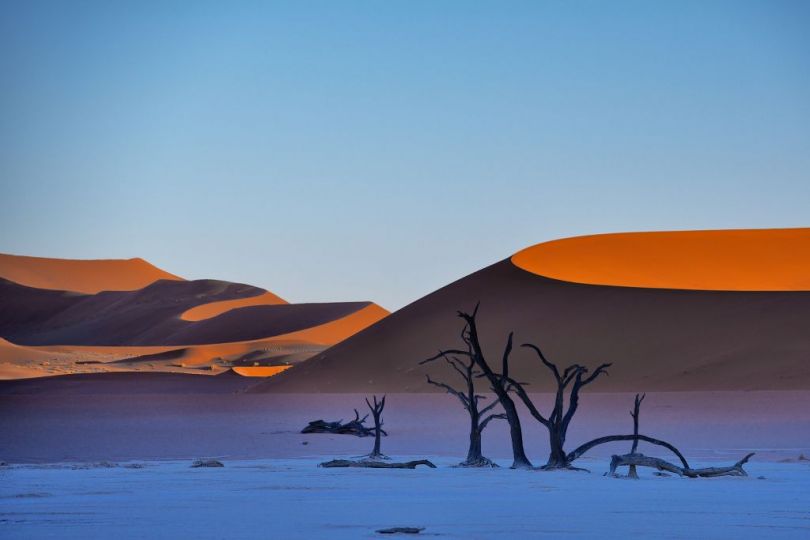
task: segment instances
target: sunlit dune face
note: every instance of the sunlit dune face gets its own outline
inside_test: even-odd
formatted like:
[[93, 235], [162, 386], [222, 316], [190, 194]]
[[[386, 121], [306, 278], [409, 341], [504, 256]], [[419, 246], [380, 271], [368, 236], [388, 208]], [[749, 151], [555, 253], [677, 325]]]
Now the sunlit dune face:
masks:
[[810, 228], [792, 229], [663, 232], [605, 234], [564, 239], [538, 244], [516, 253], [511, 259], [516, 266], [532, 273], [560, 280], [580, 283], [648, 288], [745, 291], [791, 291], [810, 290]]
[[32, 257], [0, 254], [0, 277], [26, 286], [47, 289], [66, 290], [90, 294], [111, 290], [123, 291], [140, 289], [160, 279], [181, 280], [183, 279], [164, 271], [141, 259], [115, 260], [78, 260]]
[[275, 339], [290, 340], [298, 340], [325, 345], [332, 345], [344, 340], [389, 315], [388, 311], [375, 304], [371, 304], [343, 318], [314, 327], [279, 336]]
[[286, 301], [271, 292], [266, 292], [257, 296], [245, 298], [213, 302], [197, 306], [186, 311], [182, 314], [180, 318], [187, 321], [198, 321], [214, 317], [233, 309], [250, 306], [263, 305], [271, 305], [286, 304]]
[[282, 372], [291, 367], [287, 365], [281, 366], [270, 366], [248, 367], [232, 367], [233, 371], [240, 375], [247, 377], [270, 377]]

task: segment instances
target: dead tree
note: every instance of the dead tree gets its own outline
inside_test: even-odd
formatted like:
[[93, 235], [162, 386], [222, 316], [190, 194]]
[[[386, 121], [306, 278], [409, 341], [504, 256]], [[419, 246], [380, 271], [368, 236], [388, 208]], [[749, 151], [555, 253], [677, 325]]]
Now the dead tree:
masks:
[[375, 394], [373, 397], [373, 404], [366, 398], [365, 400], [371, 412], [375, 424], [374, 431], [375, 442], [372, 452], [366, 456], [368, 459], [373, 460], [388, 459], [388, 457], [381, 453], [380, 447], [383, 422], [381, 415], [385, 405], [386, 397], [384, 395], [379, 402]]
[[[646, 395], [635, 394], [634, 409], [630, 413], [633, 419], [634, 431], [633, 436], [609, 436], [600, 438], [585, 444], [581, 448], [585, 448], [575, 458], [594, 446], [626, 437], [632, 437], [633, 443], [629, 454], [612, 456], [610, 467], [610, 474], [616, 477], [616, 469], [620, 466], [628, 466], [628, 478], [638, 479], [636, 467], [641, 466], [654, 468], [660, 471], [665, 471], [690, 478], [724, 476], [748, 476], [742, 467], [755, 453], [750, 453], [733, 465], [727, 467], [691, 468], [684, 457], [674, 446], [659, 440], [639, 435], [639, 421], [640, 407]], [[658, 458], [646, 456], [637, 452], [639, 440], [645, 440], [654, 444], [668, 448], [680, 459], [682, 467]]]
[[[612, 364], [608, 363], [600, 365], [590, 375], [587, 367], [576, 364], [568, 366], [561, 373], [556, 365], [546, 359], [540, 348], [532, 344], [522, 345], [535, 351], [543, 364], [554, 376], [557, 386], [554, 406], [550, 415], [546, 418], [535, 406], [522, 384], [508, 376], [507, 358], [505, 360], [502, 376], [508, 389], [514, 391], [524, 404], [535, 419], [548, 429], [550, 452], [547, 462], [542, 468], [548, 470], [552, 469], [573, 468], [564, 449], [567, 433], [571, 421], [578, 408], [580, 390], [595, 381], [601, 374], [607, 374], [607, 370]], [[570, 387], [567, 410], [565, 406], [565, 391]]]
[[476, 367], [473, 357], [468, 357], [466, 362], [457, 357], [440, 353], [419, 363], [423, 365], [442, 357], [454, 370], [460, 374], [465, 384], [464, 390], [458, 390], [445, 383], [432, 380], [429, 375], [426, 375], [427, 382], [442, 389], [458, 398], [470, 417], [470, 423], [469, 446], [466, 460], [459, 465], [463, 467], [498, 467], [495, 463], [482, 455], [482, 432], [489, 422], [495, 419], [506, 419], [506, 415], [502, 413], [498, 414], [491, 413], [487, 415], [494, 407], [498, 405], [498, 401], [494, 401], [483, 408], [479, 410], [479, 401], [486, 397], [476, 394], [474, 380], [482, 374]]
[[479, 306], [477, 304], [472, 314], [459, 311], [458, 316], [466, 322], [461, 334], [461, 337], [466, 346], [466, 350], [456, 349], [441, 350], [437, 356], [457, 356], [469, 358], [480, 370], [482, 374], [488, 381], [492, 390], [496, 395], [510, 427], [510, 432], [513, 454], [513, 461], [512, 468], [531, 468], [532, 464], [526, 456], [523, 444], [522, 428], [515, 404], [509, 395], [507, 379], [508, 373], [508, 359], [512, 349], [513, 336], [510, 332], [503, 354], [503, 374], [498, 374], [493, 371], [486, 359], [480, 344], [476, 322], [477, 311]]

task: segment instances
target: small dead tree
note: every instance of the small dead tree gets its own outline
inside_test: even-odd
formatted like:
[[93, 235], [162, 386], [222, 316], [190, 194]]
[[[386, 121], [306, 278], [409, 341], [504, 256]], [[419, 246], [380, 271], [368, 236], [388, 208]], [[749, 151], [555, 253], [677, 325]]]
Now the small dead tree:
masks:
[[513, 455], [513, 461], [512, 468], [533, 468], [525, 452], [523, 442], [522, 429], [516, 406], [509, 393], [507, 380], [508, 376], [508, 359], [512, 349], [513, 336], [510, 332], [503, 354], [503, 374], [497, 374], [491, 369], [480, 344], [476, 321], [479, 305], [476, 306], [472, 314], [459, 311], [458, 316], [466, 322], [461, 334], [461, 337], [466, 346], [466, 350], [458, 349], [449, 349], [440, 351], [438, 356], [457, 356], [470, 358], [488, 381], [492, 390], [496, 395], [509, 424]]
[[[638, 436], [639, 432], [639, 422], [640, 406], [647, 394], [641, 394], [643, 395], [636, 394], [634, 404], [634, 410], [630, 412], [631, 416], [633, 419], [634, 430], [633, 432], [634, 436]], [[629, 466], [628, 477], [635, 479], [638, 479], [638, 475], [636, 469], [636, 465], [632, 464]], [[637, 438], [633, 440], [631, 448], [630, 455], [635, 455], [638, 447], [639, 440]]]
[[506, 415], [502, 413], [498, 414], [491, 413], [487, 415], [500, 402], [494, 401], [481, 409], [478, 402], [486, 397], [476, 394], [474, 380], [483, 373], [476, 368], [475, 360], [468, 356], [466, 362], [455, 356], [440, 353], [419, 363], [422, 365], [443, 358], [464, 380], [465, 386], [463, 390], [458, 390], [445, 383], [432, 380], [429, 375], [426, 375], [427, 382], [442, 389], [459, 399], [463, 406], [470, 416], [470, 425], [469, 446], [466, 460], [458, 465], [465, 467], [498, 467], [495, 463], [482, 455], [481, 434], [489, 422], [495, 419], [506, 419]]
[[374, 431], [375, 442], [372, 452], [365, 457], [372, 460], [389, 459], [380, 451], [382, 429], [383, 423], [381, 415], [385, 406], [386, 396], [383, 396], [379, 402], [375, 394], [373, 397], [373, 404], [366, 398], [365, 400], [371, 412], [375, 424]]

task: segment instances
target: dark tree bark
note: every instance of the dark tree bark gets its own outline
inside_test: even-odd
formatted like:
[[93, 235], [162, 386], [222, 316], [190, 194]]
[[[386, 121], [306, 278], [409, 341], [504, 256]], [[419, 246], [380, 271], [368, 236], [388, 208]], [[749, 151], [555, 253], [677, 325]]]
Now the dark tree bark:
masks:
[[386, 468], [409, 469], [414, 469], [419, 465], [423, 465], [433, 469], [437, 466], [428, 460], [418, 460], [406, 462], [388, 462], [369, 460], [365, 460], [357, 461], [341, 459], [337, 459], [321, 463], [317, 466], [325, 468]]
[[[647, 394], [642, 395], [636, 394], [634, 404], [634, 409], [630, 414], [633, 419], [634, 431], [634, 435], [638, 436], [639, 430], [639, 422], [640, 406]], [[635, 464], [629, 464], [628, 477], [638, 480], [638, 476]], [[632, 455], [636, 453], [639, 439], [634, 438], [630, 453]]]
[[[373, 436], [375, 432], [374, 428], [371, 428], [364, 425], [368, 415], [366, 415], [361, 419], [357, 410], [358, 409], [354, 409], [355, 415], [355, 419], [345, 423], [340, 420], [333, 422], [327, 422], [321, 419], [310, 422], [301, 432], [302, 434], [324, 433], [344, 435], [353, 435], [359, 437]], [[386, 430], [381, 430], [382, 435], [387, 436]]]
[[[578, 408], [579, 400], [579, 394], [582, 388], [592, 383], [602, 374], [607, 374], [607, 370], [612, 364], [607, 363], [599, 366], [589, 375], [589, 368], [576, 364], [566, 367], [561, 374], [557, 366], [546, 359], [540, 348], [532, 344], [522, 345], [535, 351], [543, 364], [553, 375], [557, 384], [554, 406], [550, 415], [546, 418], [535, 406], [522, 384], [508, 377], [508, 368], [505, 361], [503, 375], [508, 389], [515, 392], [535, 419], [548, 429], [550, 450], [547, 462], [542, 468], [549, 469], [573, 468], [564, 449], [567, 433], [570, 423]], [[570, 387], [567, 410], [565, 406], [565, 392]]]
[[477, 311], [478, 311], [478, 304], [472, 314], [459, 311], [457, 315], [467, 323], [462, 331], [462, 339], [466, 346], [466, 350], [456, 349], [441, 350], [437, 357], [454, 355], [469, 358], [480, 370], [482, 374], [488, 381], [492, 390], [496, 395], [510, 427], [510, 432], [513, 454], [513, 461], [512, 468], [532, 468], [531, 463], [525, 453], [523, 443], [522, 428], [515, 404], [508, 393], [508, 359], [512, 349], [513, 336], [510, 332], [503, 354], [503, 374], [498, 374], [493, 371], [486, 359], [480, 344], [476, 322]]
[[497, 400], [481, 409], [479, 407], [479, 401], [485, 397], [476, 394], [474, 380], [482, 373], [476, 367], [474, 359], [469, 356], [466, 362], [461, 360], [456, 356], [449, 356], [442, 353], [421, 362], [420, 365], [442, 358], [461, 376], [465, 384], [464, 390], [458, 390], [445, 383], [432, 380], [428, 374], [426, 378], [428, 383], [443, 389], [448, 393], [457, 397], [470, 416], [470, 429], [468, 453], [465, 461], [459, 464], [463, 467], [497, 467], [495, 463], [482, 455], [482, 449], [481, 440], [483, 431], [490, 421], [497, 419], [506, 419], [506, 414], [486, 414], [499, 404]]
[[381, 453], [381, 435], [383, 432], [382, 427], [383, 423], [381, 415], [385, 405], [386, 397], [384, 395], [379, 402], [375, 394], [373, 397], [373, 404], [366, 398], [365, 400], [371, 412], [375, 424], [374, 431], [375, 442], [372, 452], [366, 457], [373, 460], [380, 459], [388, 459], [388, 457]]

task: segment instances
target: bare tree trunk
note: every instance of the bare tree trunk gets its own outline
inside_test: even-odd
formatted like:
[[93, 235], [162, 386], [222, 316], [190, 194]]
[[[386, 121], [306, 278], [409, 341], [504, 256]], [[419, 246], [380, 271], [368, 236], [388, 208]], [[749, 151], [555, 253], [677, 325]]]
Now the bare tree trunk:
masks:
[[375, 395], [373, 398], [373, 405], [366, 397], [366, 402], [371, 412], [375, 425], [374, 430], [375, 438], [373, 450], [367, 457], [370, 459], [389, 459], [381, 453], [381, 437], [383, 421], [382, 420], [381, 415], [385, 405], [386, 398], [384, 395], [380, 401], [378, 401]]
[[564, 436], [556, 425], [549, 429], [549, 437], [550, 453], [546, 464], [543, 469], [566, 468], [570, 465], [564, 450]]
[[[487, 422], [494, 418], [504, 418], [508, 421], [510, 428], [510, 435], [513, 453], [513, 461], [512, 468], [532, 468], [531, 463], [526, 455], [523, 444], [522, 428], [515, 404], [509, 395], [508, 380], [508, 359], [512, 349], [513, 334], [510, 334], [503, 354], [503, 374], [494, 373], [486, 359], [480, 344], [476, 323], [476, 319], [478, 308], [478, 304], [472, 314], [459, 311], [458, 316], [465, 320], [466, 325], [462, 332], [462, 340], [467, 346], [467, 350], [451, 349], [440, 351], [439, 354], [422, 362], [426, 363], [440, 357], [447, 357], [457, 356], [469, 358], [471, 362], [470, 366], [475, 365], [481, 370], [479, 376], [485, 376], [492, 390], [496, 395], [500, 404], [504, 411], [504, 415], [491, 415], [478, 423], [478, 431], [482, 431]], [[457, 391], [441, 383], [437, 383], [428, 377], [428, 382], [447, 389], [451, 393], [457, 395], [467, 408], [466, 398]], [[475, 450], [475, 435], [471, 431], [471, 451]], [[477, 399], [474, 395], [468, 400], [470, 404], [475, 405]], [[487, 407], [480, 412], [483, 413], [491, 407]]]

